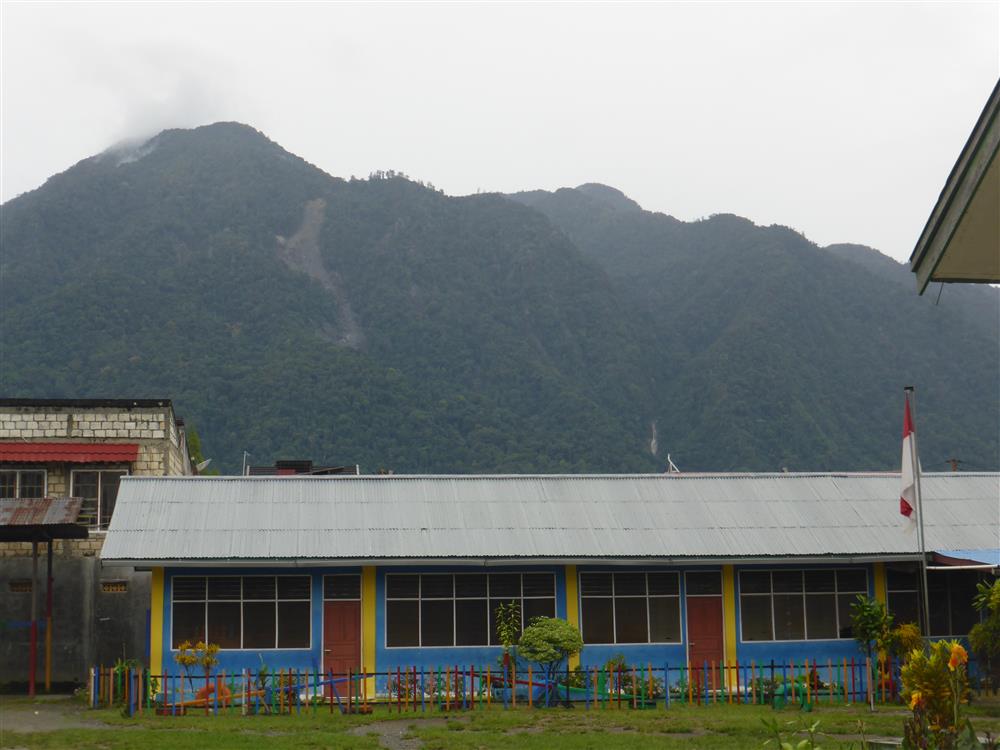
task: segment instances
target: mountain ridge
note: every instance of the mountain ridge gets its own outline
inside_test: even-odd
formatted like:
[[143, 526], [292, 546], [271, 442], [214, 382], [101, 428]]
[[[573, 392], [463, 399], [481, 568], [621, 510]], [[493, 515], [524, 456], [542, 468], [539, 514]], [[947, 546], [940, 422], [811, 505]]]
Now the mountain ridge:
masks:
[[[898, 382], [910, 367], [927, 400], [920, 413], [944, 427], [924, 443], [934, 452], [962, 452], [970, 465], [997, 466], [997, 437], [986, 416], [995, 405], [996, 359], [983, 341], [990, 328], [958, 331], [954, 311], [935, 310], [902, 284], [808, 241], [794, 229], [759, 226], [729, 214], [691, 223], [644, 210], [619, 190], [594, 183], [557, 191], [451, 197], [392, 172], [348, 180], [329, 175], [246, 125], [222, 123], [198, 129], [165, 131], [146, 142], [91, 157], [3, 205], [4, 247], [0, 261], [0, 386], [12, 396], [110, 396], [155, 390], [170, 393], [224, 469], [235, 469], [244, 449], [262, 462], [291, 455], [410, 472], [659, 471], [669, 451], [684, 469], [873, 469], [898, 463]], [[920, 337], [953, 337], [958, 368], [932, 348], [933, 362], [894, 366], [900, 321], [894, 306], [916, 316]], [[847, 408], [808, 402], [833, 393]]]

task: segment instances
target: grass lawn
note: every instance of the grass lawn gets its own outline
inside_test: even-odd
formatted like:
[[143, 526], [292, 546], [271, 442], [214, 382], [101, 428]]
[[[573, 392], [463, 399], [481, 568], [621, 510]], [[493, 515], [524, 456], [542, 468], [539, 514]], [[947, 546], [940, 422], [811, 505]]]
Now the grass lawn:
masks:
[[[315, 715], [242, 717], [238, 716], [122, 717], [117, 710], [88, 710], [78, 702], [0, 698], [0, 748], [69, 748], [111, 750], [154, 750], [158, 748], [246, 748], [270, 750], [328, 748], [389, 748], [393, 750], [511, 748], [547, 750], [661, 748], [758, 748], [769, 736], [760, 718], [790, 722], [790, 729], [819, 719], [823, 749], [858, 747], [858, 721], [863, 719], [867, 736], [899, 737], [905, 713], [900, 707], [880, 707], [874, 715], [861, 706], [820, 706], [805, 715], [795, 708], [776, 712], [767, 707], [722, 705], [702, 707], [671, 706], [669, 710], [587, 710], [583, 708], [538, 710], [497, 708], [449, 714], [397, 714], [380, 707], [373, 716], [339, 716], [320, 711]], [[978, 730], [1000, 734], [1000, 704], [979, 704], [968, 710]]]

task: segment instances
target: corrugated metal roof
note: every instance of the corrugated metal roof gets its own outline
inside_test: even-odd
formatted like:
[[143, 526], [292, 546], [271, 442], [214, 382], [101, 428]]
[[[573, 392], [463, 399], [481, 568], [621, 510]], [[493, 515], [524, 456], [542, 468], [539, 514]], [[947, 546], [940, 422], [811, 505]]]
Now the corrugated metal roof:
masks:
[[[906, 534], [898, 510], [899, 474], [784, 474], [520, 476], [196, 477], [124, 478], [101, 557], [107, 561], [448, 559], [712, 558], [911, 555], [917, 551], [916, 534]], [[1000, 531], [1000, 473], [943, 473], [922, 476], [927, 549], [994, 548]]]
[[63, 442], [0, 442], [0, 462], [33, 462], [103, 463], [114, 462], [133, 462], [137, 460], [139, 445], [134, 443], [85, 443]]
[[24, 541], [50, 539], [87, 538], [88, 534], [86, 527], [75, 525], [82, 506], [81, 498], [55, 497], [36, 498], [0, 499], [0, 541]]
[[65, 497], [48, 497], [44, 498], [30, 498], [0, 499], [0, 526], [35, 525], [51, 525], [75, 523], [82, 507], [82, 499]]

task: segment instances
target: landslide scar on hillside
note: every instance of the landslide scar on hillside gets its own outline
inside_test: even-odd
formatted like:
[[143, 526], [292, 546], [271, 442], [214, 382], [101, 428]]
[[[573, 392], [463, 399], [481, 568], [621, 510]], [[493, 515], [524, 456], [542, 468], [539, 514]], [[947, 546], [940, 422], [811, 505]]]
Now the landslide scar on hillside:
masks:
[[328, 270], [323, 261], [319, 244], [320, 231], [325, 219], [326, 200], [318, 198], [305, 203], [302, 224], [291, 238], [277, 237], [279, 258], [291, 269], [306, 274], [321, 284], [332, 296], [337, 307], [338, 330], [328, 335], [336, 344], [359, 349], [364, 343], [364, 337], [343, 288], [342, 280], [337, 272]]

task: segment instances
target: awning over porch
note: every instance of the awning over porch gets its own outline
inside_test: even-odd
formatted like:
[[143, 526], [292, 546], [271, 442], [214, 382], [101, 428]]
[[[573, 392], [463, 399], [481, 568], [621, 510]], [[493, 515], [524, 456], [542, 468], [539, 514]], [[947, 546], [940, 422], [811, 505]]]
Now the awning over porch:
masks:
[[1000, 548], [989, 548], [985, 549], [943, 550], [933, 552], [932, 561], [934, 565], [943, 569], [949, 567], [990, 569], [1000, 567]]
[[16, 463], [109, 463], [133, 462], [137, 460], [139, 447], [136, 443], [84, 443], [62, 442], [13, 442], [0, 444], [0, 461]]

